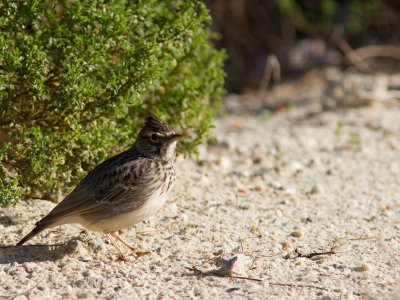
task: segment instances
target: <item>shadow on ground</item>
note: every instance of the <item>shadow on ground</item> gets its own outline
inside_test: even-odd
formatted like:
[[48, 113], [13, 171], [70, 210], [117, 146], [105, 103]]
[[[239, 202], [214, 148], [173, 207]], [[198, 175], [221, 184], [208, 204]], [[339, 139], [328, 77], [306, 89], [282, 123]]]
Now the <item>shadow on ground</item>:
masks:
[[0, 264], [7, 264], [15, 262], [21, 263], [26, 262], [53, 261], [63, 258], [66, 255], [71, 252], [71, 243], [64, 244], [44, 245], [29, 245], [17, 247], [13, 246], [0, 246]]

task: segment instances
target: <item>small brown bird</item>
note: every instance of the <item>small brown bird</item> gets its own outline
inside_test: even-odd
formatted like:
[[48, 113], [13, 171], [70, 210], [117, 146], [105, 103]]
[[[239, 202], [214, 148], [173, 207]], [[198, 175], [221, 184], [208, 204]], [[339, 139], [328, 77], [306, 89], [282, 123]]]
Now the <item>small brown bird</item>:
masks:
[[158, 119], [155, 115], [150, 113], [133, 146], [128, 150], [108, 159], [94, 168], [75, 188], [71, 193], [67, 196], [46, 216], [36, 223], [36, 227], [15, 245], [20, 246], [38, 234], [45, 229], [68, 223], [78, 223], [87, 229], [105, 233], [118, 252], [121, 260], [127, 260], [117, 243], [118, 240], [133, 251], [134, 247], [120, 237], [117, 231], [134, 225], [146, 219], [157, 212], [165, 202], [168, 194], [173, 188], [175, 181], [175, 173], [174, 164], [176, 143], [183, 136], [170, 129], [168, 125]]

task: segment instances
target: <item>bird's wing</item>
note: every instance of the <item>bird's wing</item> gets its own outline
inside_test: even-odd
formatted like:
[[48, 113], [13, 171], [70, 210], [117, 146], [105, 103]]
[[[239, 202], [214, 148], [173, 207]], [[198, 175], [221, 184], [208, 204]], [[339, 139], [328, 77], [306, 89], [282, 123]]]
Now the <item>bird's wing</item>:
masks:
[[60, 202], [51, 212], [37, 223], [37, 225], [53, 223], [58, 220], [65, 217], [90, 213], [103, 208], [109, 205], [115, 205], [121, 200], [125, 199], [128, 192], [134, 199], [135, 190], [139, 190], [143, 183], [153, 178], [155, 174], [155, 170], [150, 167], [150, 162], [148, 158], [138, 157], [133, 160], [121, 161], [121, 157], [116, 156], [108, 160], [98, 166], [85, 177], [67, 197]]

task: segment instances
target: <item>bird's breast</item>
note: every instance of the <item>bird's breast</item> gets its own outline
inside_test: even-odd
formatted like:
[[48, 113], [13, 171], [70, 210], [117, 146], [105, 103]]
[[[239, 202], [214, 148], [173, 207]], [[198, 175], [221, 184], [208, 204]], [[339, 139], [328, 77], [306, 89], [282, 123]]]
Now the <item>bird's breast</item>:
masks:
[[90, 230], [106, 232], [111, 232], [130, 227], [140, 222], [145, 220], [155, 214], [164, 204], [170, 191], [173, 187], [175, 181], [173, 177], [157, 189], [152, 192], [143, 202], [141, 206], [126, 212], [115, 215], [113, 217], [107, 218], [98, 219], [93, 222], [87, 222], [87, 220], [80, 222], [83, 226]]

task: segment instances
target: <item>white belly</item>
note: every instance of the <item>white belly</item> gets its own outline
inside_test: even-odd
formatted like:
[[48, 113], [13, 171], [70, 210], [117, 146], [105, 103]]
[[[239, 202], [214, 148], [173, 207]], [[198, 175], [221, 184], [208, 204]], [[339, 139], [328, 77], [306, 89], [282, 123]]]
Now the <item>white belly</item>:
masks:
[[106, 219], [100, 220], [94, 223], [89, 223], [83, 219], [79, 222], [86, 228], [93, 231], [111, 232], [130, 227], [148, 218], [156, 213], [164, 204], [166, 200], [166, 192], [161, 196], [159, 192], [152, 195], [145, 203], [143, 206], [136, 210], [118, 216], [113, 218]]

